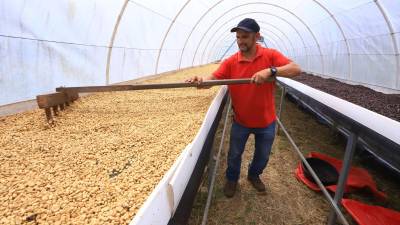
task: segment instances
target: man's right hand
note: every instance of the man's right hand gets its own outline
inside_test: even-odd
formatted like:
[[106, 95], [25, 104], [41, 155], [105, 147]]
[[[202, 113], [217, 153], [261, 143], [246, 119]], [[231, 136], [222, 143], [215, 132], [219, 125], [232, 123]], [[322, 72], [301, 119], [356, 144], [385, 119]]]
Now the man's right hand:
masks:
[[202, 77], [198, 76], [194, 76], [194, 77], [188, 79], [184, 82], [191, 83], [196, 83], [200, 86], [197, 86], [198, 89], [207, 89], [212, 87], [210, 86], [203, 86], [201, 85], [205, 79]]
[[196, 83], [200, 85], [203, 81], [203, 77], [198, 76], [194, 76], [194, 77], [188, 79], [184, 82], [191, 83]]

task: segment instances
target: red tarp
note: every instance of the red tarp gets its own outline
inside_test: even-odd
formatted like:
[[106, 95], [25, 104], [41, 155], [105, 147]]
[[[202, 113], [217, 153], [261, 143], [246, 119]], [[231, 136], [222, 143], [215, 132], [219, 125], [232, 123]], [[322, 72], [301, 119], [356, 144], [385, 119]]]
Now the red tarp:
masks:
[[354, 219], [359, 225], [400, 225], [400, 212], [385, 208], [384, 207], [367, 205], [357, 201], [348, 199], [343, 199], [342, 204], [351, 215]]
[[[354, 192], [361, 189], [369, 189], [374, 195], [377, 199], [382, 200], [386, 200], [386, 195], [382, 192], [378, 191], [375, 183], [370, 174], [364, 169], [356, 167], [351, 167], [349, 173], [348, 180], [347, 178], [347, 183], [345, 186], [345, 193], [349, 193]], [[320, 153], [312, 152], [308, 156], [318, 158], [324, 160], [334, 166], [340, 174], [342, 165], [342, 161], [332, 157]], [[318, 185], [307, 179], [304, 174], [301, 164], [297, 167], [295, 171], [296, 177], [311, 189], [316, 191], [320, 191]], [[336, 191], [337, 185], [329, 185], [331, 186], [326, 186], [327, 190], [334, 192]]]

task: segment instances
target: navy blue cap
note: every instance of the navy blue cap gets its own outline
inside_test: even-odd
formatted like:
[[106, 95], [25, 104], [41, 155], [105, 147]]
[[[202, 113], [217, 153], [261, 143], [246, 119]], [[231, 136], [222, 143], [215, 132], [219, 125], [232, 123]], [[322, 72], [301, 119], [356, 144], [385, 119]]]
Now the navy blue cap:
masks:
[[254, 32], [256, 33], [260, 31], [260, 27], [254, 19], [248, 18], [246, 18], [239, 22], [239, 24], [237, 26], [231, 29], [231, 32], [235, 32], [240, 29], [248, 32]]

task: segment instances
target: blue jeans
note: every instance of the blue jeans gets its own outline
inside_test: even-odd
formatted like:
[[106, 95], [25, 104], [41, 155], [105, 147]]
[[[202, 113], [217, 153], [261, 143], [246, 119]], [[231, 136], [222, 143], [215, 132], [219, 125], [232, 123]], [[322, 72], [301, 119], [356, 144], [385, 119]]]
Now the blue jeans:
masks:
[[255, 134], [255, 149], [253, 159], [249, 166], [248, 171], [248, 176], [255, 178], [259, 176], [263, 171], [267, 165], [269, 158], [273, 141], [275, 136], [275, 122], [271, 123], [271, 124], [264, 128], [248, 128], [241, 125], [235, 122], [233, 122], [231, 130], [230, 139], [230, 146], [228, 154], [227, 163], [226, 178], [231, 181], [238, 181], [240, 173], [241, 164], [242, 156], [246, 143], [250, 134]]

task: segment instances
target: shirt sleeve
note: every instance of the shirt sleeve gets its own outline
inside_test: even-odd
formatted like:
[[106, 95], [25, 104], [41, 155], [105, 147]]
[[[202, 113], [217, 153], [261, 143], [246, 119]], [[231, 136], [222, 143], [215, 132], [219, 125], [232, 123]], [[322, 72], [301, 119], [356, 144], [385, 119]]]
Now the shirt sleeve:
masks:
[[218, 69], [217, 70], [213, 72], [213, 76], [217, 78], [218, 79], [230, 79], [230, 65], [229, 60], [224, 60], [220, 65]]
[[276, 67], [278, 67], [283, 66], [288, 64], [292, 61], [283, 55], [283, 54], [276, 50], [273, 50], [272, 53], [272, 65]]

